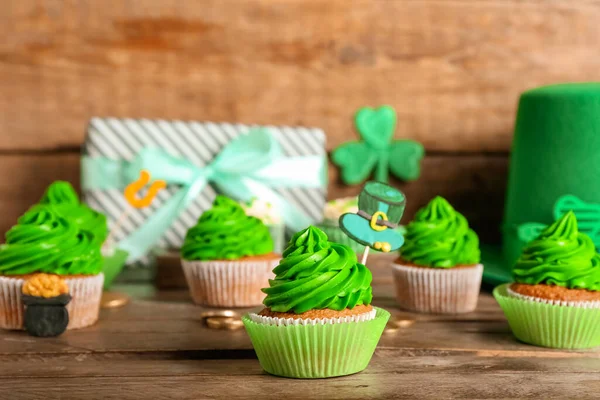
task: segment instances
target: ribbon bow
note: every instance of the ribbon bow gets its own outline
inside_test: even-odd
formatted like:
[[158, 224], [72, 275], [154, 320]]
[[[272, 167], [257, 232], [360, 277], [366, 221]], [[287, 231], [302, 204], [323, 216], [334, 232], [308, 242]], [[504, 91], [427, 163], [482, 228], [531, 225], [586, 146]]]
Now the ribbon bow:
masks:
[[147, 169], [153, 178], [163, 180], [170, 184], [182, 185], [182, 189], [176, 193], [139, 228], [118, 244], [119, 248], [129, 252], [128, 262], [134, 261], [145, 255], [171, 225], [182, 211], [193, 201], [209, 182], [223, 194], [241, 201], [248, 201], [254, 197], [260, 198], [272, 204], [280, 210], [287, 226], [295, 230], [302, 230], [311, 223], [311, 219], [300, 209], [283, 198], [272, 188], [310, 188], [323, 186], [326, 181], [325, 159], [321, 156], [284, 157], [280, 145], [267, 130], [258, 128], [238, 137], [232, 141], [206, 166], [198, 167], [188, 160], [170, 155], [160, 148], [146, 148], [139, 152], [136, 158], [130, 162], [99, 157], [82, 157], [82, 185], [84, 190], [121, 189], [138, 177], [140, 169]]

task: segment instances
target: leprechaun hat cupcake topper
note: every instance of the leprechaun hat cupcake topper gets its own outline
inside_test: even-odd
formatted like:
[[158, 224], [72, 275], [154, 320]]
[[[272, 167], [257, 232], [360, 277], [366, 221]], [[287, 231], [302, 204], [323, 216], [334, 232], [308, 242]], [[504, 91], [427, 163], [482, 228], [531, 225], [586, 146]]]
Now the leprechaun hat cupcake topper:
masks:
[[359, 196], [358, 203], [359, 209], [357, 213], [347, 213], [342, 215], [339, 220], [341, 229], [353, 240], [366, 246], [362, 262], [366, 262], [369, 247], [385, 252], [389, 252], [400, 248], [404, 242], [404, 236], [396, 230], [405, 208], [406, 200], [405, 195], [400, 191], [382, 182], [371, 181], [366, 183]]

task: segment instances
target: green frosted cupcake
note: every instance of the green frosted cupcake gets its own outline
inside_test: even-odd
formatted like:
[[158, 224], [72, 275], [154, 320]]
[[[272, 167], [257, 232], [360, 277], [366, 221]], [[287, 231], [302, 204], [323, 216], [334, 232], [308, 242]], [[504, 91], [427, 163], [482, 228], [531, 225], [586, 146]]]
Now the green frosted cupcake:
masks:
[[400, 249], [400, 256], [392, 266], [398, 303], [402, 308], [413, 311], [427, 313], [450, 314], [471, 312], [476, 308], [480, 289], [483, 267], [480, 263], [479, 238], [469, 226], [465, 217], [459, 213], [443, 198], [438, 196], [417, 212], [413, 220], [406, 226], [405, 243]]
[[6, 233], [6, 243], [0, 246], [0, 328], [9, 329], [22, 329], [24, 308], [21, 289], [27, 278], [34, 274], [43, 273], [63, 276], [73, 300], [68, 304], [69, 320], [68, 329], [82, 328], [94, 324], [98, 318], [104, 278], [102, 272], [102, 257], [99, 244], [91, 232], [82, 230], [71, 219], [63, 217], [50, 205], [39, 204], [32, 207], [18, 219], [18, 223]]
[[70, 183], [65, 181], [54, 181], [46, 190], [39, 204], [51, 206], [61, 217], [70, 219], [82, 230], [91, 232], [96, 242], [101, 245], [105, 244], [103, 250], [103, 264], [102, 271], [104, 275], [104, 288], [108, 289], [114, 280], [121, 272], [125, 266], [128, 253], [110, 246], [105, 242], [108, 235], [108, 227], [107, 220], [105, 215], [92, 209], [80, 201], [79, 197]]
[[71, 219], [80, 229], [91, 232], [94, 236], [94, 240], [101, 244], [105, 241], [108, 231], [107, 221], [105, 215], [94, 210], [81, 202], [77, 194], [71, 184], [65, 181], [54, 181], [46, 190], [39, 203], [52, 206], [61, 217]]
[[390, 315], [387, 311], [372, 306], [371, 272], [357, 260], [356, 253], [346, 246], [328, 241], [326, 233], [312, 226], [294, 235], [283, 254], [284, 258], [274, 270], [276, 277], [269, 281], [269, 287], [262, 290], [268, 295], [263, 302], [266, 308], [259, 313], [244, 315], [243, 320], [262, 367], [270, 374], [296, 378], [322, 378], [346, 375], [362, 371], [368, 364]]
[[260, 305], [264, 297], [261, 289], [273, 275], [271, 271], [281, 258], [273, 250], [274, 245], [268, 228], [260, 219], [247, 215], [239, 203], [224, 196], [217, 196], [211, 209], [204, 212], [199, 219], [197, 224], [188, 230], [181, 251], [182, 265], [193, 301], [197, 304], [219, 307], [247, 307]]
[[548, 227], [535, 239], [526, 245], [513, 268], [515, 283], [501, 285], [494, 290], [494, 295], [504, 312], [515, 336], [521, 341], [540, 346], [556, 348], [588, 348], [600, 345], [600, 258], [591, 239], [586, 235], [578, 231], [577, 222], [574, 212], [569, 212]]

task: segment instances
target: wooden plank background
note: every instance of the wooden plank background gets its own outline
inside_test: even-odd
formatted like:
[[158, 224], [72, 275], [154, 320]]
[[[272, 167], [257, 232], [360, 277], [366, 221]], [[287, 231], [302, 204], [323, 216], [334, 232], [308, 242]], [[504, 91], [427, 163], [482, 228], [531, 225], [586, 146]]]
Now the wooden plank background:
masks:
[[[544, 0], [195, 0], [3, 0], [0, 5], [0, 226], [3, 233], [27, 207], [38, 199], [46, 185], [56, 179], [79, 181], [78, 154], [87, 120], [92, 116], [140, 117], [319, 126], [328, 133], [328, 150], [355, 137], [351, 116], [359, 106], [389, 104], [398, 109], [397, 137], [420, 140], [427, 149], [421, 180], [400, 186], [409, 196], [406, 218], [437, 193], [445, 196], [466, 214], [485, 242], [498, 239], [514, 113], [519, 93], [526, 89], [555, 82], [595, 80], [599, 66], [600, 3], [596, 1]], [[335, 168], [331, 168], [330, 198], [358, 193], [359, 188], [340, 185]]]

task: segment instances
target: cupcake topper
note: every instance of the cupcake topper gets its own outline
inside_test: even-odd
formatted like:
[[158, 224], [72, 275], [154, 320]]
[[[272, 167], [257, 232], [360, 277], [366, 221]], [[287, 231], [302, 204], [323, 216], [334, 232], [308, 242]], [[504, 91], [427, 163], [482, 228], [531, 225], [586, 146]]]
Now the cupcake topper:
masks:
[[[129, 184], [124, 191], [124, 196], [129, 204], [136, 208], [144, 208], [149, 206], [156, 197], [159, 191], [163, 189], [167, 186], [165, 180], [155, 180], [150, 186], [145, 196], [138, 198], [137, 193], [145, 187], [150, 182], [151, 178], [149, 171], [145, 170], [141, 170], [139, 179]], [[115, 223], [106, 242], [109, 248], [112, 244], [112, 240], [115, 236], [115, 232], [118, 232], [123, 222], [130, 212], [126, 209], [119, 217]]]
[[340, 226], [344, 233], [354, 240], [366, 246], [362, 261], [363, 265], [367, 258], [370, 247], [385, 252], [389, 252], [400, 248], [404, 242], [403, 236], [396, 229], [404, 211], [405, 205], [405, 197], [403, 193], [384, 183], [371, 181], [366, 183], [359, 196], [358, 204], [360, 210], [356, 213], [346, 213], [340, 216]]
[[387, 183], [389, 171], [398, 178], [408, 181], [417, 179], [420, 174], [420, 162], [424, 154], [423, 146], [418, 142], [409, 139], [393, 140], [394, 133], [396, 128], [396, 112], [391, 106], [382, 106], [375, 109], [367, 107], [360, 108], [355, 115], [355, 125], [362, 141], [352, 141], [341, 145], [335, 149], [332, 155], [332, 161], [341, 168], [341, 177], [344, 183], [350, 185], [358, 184], [367, 179], [373, 170], [375, 170], [375, 180]]

